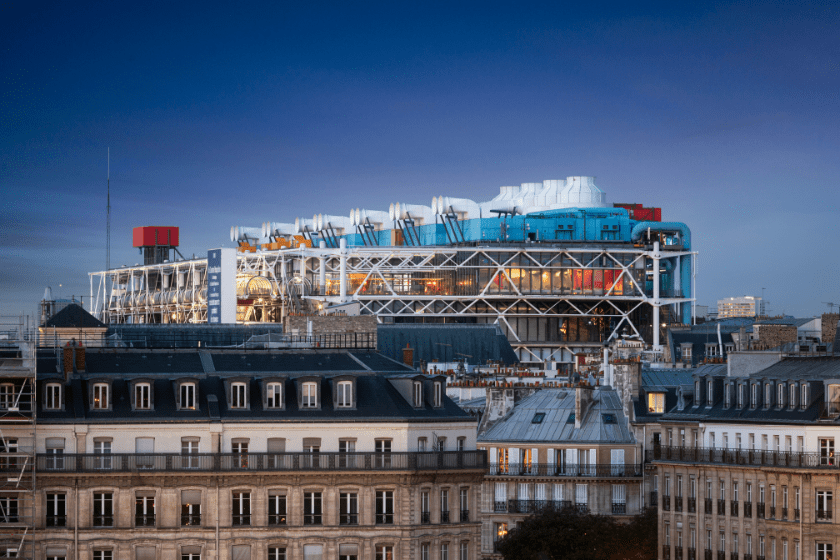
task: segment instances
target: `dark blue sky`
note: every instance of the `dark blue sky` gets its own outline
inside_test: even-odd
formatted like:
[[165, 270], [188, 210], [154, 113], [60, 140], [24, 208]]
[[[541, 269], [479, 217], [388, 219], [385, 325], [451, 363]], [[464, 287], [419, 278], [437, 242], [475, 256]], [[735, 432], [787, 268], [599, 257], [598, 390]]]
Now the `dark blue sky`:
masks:
[[347, 215], [351, 206], [384, 210], [393, 202], [429, 204], [432, 196], [444, 195], [486, 200], [498, 194], [498, 186], [592, 174], [610, 202], [636, 202], [663, 207], [663, 219], [688, 223], [700, 254], [698, 297], [702, 305], [733, 295], [765, 293], [771, 312], [804, 316], [825, 311], [824, 300], [840, 303], [838, 233], [840, 123], [840, 10], [837, 3], [725, 4], [548, 3], [541, 5], [434, 3], [333, 4], [298, 2], [212, 6], [205, 2], [53, 3], [11, 0], [0, 5], [0, 67], [4, 79], [0, 99], [0, 232], [0, 313], [33, 312], [47, 284], [63, 296], [89, 294], [88, 272], [105, 268], [106, 148], [111, 149], [112, 265], [132, 264], [142, 259], [131, 246], [131, 227], [142, 225], [180, 225], [182, 254], [204, 254], [208, 248], [229, 244], [229, 228], [322, 213]]

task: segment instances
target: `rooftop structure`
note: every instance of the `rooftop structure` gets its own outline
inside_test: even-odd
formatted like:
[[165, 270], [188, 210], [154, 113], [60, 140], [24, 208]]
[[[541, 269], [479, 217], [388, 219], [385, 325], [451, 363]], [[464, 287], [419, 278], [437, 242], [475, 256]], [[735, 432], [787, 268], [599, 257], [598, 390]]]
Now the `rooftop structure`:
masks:
[[694, 270], [690, 231], [683, 223], [659, 221], [660, 212], [630, 204], [611, 207], [591, 176], [502, 187], [498, 196], [484, 203], [444, 196], [434, 196], [430, 206], [392, 203], [386, 211], [352, 209], [347, 217], [320, 214], [283, 223], [266, 222], [260, 227], [233, 227], [231, 234], [239, 249], [212, 249], [205, 258], [121, 268], [91, 274], [93, 313], [105, 323], [148, 323], [283, 322], [285, 317], [355, 301], [361, 314], [375, 316], [380, 323], [485, 323], [499, 325], [522, 363], [572, 362], [576, 352], [597, 350], [610, 338], [623, 333], [638, 335], [661, 350], [660, 325], [692, 322]]
[[742, 297], [732, 297], [721, 300], [718, 300], [717, 306], [718, 310], [718, 319], [723, 319], [735, 317], [754, 317], [764, 315], [764, 309], [761, 297], [744, 296]]

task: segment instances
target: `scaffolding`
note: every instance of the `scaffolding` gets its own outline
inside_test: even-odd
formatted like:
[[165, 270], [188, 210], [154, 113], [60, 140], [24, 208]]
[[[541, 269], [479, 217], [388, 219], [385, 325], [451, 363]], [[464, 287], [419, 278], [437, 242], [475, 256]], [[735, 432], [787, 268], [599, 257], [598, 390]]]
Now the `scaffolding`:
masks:
[[10, 317], [0, 315], [0, 557], [34, 558], [35, 499], [36, 365], [37, 330], [30, 325], [28, 316]]

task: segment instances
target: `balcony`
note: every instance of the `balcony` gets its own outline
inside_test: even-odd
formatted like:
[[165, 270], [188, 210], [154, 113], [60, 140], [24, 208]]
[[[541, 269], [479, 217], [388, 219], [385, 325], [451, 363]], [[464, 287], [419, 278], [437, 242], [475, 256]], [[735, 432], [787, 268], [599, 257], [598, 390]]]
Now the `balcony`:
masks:
[[571, 501], [528, 500], [509, 500], [507, 504], [507, 512], [512, 513], [534, 513], [548, 509], [558, 511], [572, 506]]
[[[375, 522], [377, 525], [386, 524], [394, 524], [394, 517], [393, 513], [377, 513], [375, 517]], [[441, 513], [441, 522], [448, 522], [448, 512], [442, 512]], [[446, 521], [443, 521], [444, 513], [446, 513]], [[321, 524], [320, 522], [317, 524]]]
[[817, 453], [793, 452], [713, 448], [703, 448], [672, 446], [656, 446], [645, 451], [645, 462], [659, 461], [689, 463], [704, 463], [755, 466], [760, 466], [817, 469], [822, 470], [840, 470], [840, 461], [829, 460]]
[[800, 509], [794, 509], [794, 521], [799, 521], [800, 519]]
[[730, 560], [739, 560], [739, 554], [736, 552], [730, 552]]
[[683, 560], [683, 548], [679, 546], [676, 546], [674, 550], [675, 553], [674, 558], [676, 560]]
[[201, 514], [181, 514], [181, 526], [201, 526]]
[[213, 453], [184, 455], [178, 454], [65, 454], [59, 463], [53, 454], [38, 454], [36, 460], [36, 469], [42, 473], [98, 473], [189, 472], [320, 471], [392, 471], [487, 470], [486, 450], [467, 451], [421, 452], [393, 452], [384, 457], [379, 453], [319, 453], [316, 458], [310, 453], [286, 453], [282, 454], [266, 453]]
[[725, 505], [726, 501], [722, 499], [717, 500], [717, 514], [720, 515], [725, 515]]
[[765, 503], [758, 503], [757, 506], [757, 518], [762, 519], [766, 518], [765, 517]]
[[46, 527], [66, 527], [67, 516], [49, 516], [49, 514], [46, 518]]
[[678, 512], [682, 512], [683, 510], [683, 498], [682, 496], [679, 496], [675, 497], [675, 511]]
[[743, 516], [746, 518], [752, 518], [752, 502], [744, 502], [743, 511]]
[[687, 499], [687, 511], [690, 513], [696, 513], [696, 498], [690, 497], [688, 498]]
[[671, 556], [670, 555], [670, 546], [668, 545], [663, 545], [662, 550], [662, 556], [663, 560], [670, 560]]
[[135, 517], [135, 527], [155, 527], [155, 514], [136, 514]]
[[818, 509], [816, 512], [816, 522], [830, 522], [832, 518], [832, 514], [831, 510], [825, 510]]
[[782, 520], [787, 520], [788, 518], [788, 509], [787, 507], [783, 507], [781, 511], [782, 511]]
[[501, 501], [494, 501], [494, 507], [493, 509], [494, 513], [503, 513], [507, 512], [507, 502]]
[[717, 554], [717, 560], [726, 560], [726, 553], [723, 551], [718, 551]]
[[460, 522], [464, 523], [465, 522], [469, 522], [470, 520], [469, 510], [467, 509], [463, 509], [461, 510], [460, 511]]
[[582, 503], [575, 503], [574, 506], [577, 512], [581, 514], [585, 514], [589, 513], [589, 509], [588, 504]]
[[713, 513], [713, 500], [709, 498], [708, 498], [704, 500], [704, 513], [707, 515], [712, 515]]
[[743, 556], [743, 560], [752, 560], [752, 554], [744, 554]]
[[233, 514], [232, 517], [232, 526], [251, 526], [251, 514]]
[[111, 515], [93, 515], [93, 527], [114, 527], [114, 517]]
[[612, 515], [626, 515], [627, 511], [626, 503], [612, 503]]
[[322, 514], [304, 514], [304, 525], [322, 525]]
[[695, 548], [687, 548], [687, 560], [696, 560], [696, 552]]
[[663, 495], [662, 503], [662, 507], [663, 511], [670, 511], [671, 507], [671, 497], [668, 495]]
[[705, 550], [704, 553], [704, 560], [713, 560], [713, 551], [711, 550]]
[[769, 511], [769, 518], [772, 519], [776, 519], [776, 507], [774, 506], [770, 506]]
[[440, 514], [440, 523], [450, 523], [450, 512], [448, 511], [441, 511]]
[[287, 518], [285, 513], [281, 513], [271, 514], [271, 512], [268, 516], [268, 524], [274, 526], [287, 525]]
[[730, 515], [736, 518], [739, 514], [739, 504], [737, 500], [732, 500], [730, 503]]
[[643, 465], [638, 464], [541, 464], [489, 463], [489, 475], [508, 476], [547, 477], [585, 477], [608, 478], [641, 478], [643, 474]]
[[658, 492], [650, 492], [650, 497], [649, 506], [652, 507], [657, 507], [658, 505]]

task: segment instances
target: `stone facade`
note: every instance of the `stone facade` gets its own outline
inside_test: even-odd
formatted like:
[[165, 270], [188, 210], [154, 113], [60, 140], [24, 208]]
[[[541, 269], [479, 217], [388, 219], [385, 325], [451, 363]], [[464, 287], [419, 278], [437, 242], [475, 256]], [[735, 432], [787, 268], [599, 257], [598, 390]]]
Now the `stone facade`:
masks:
[[371, 315], [357, 316], [347, 316], [332, 315], [328, 316], [287, 316], [285, 328], [288, 334], [306, 335], [308, 331], [308, 324], [311, 320], [313, 334], [332, 333], [350, 334], [355, 333], [372, 333], [375, 339], [377, 322], [376, 317]]
[[761, 349], [770, 349], [779, 347], [787, 343], [796, 343], [798, 339], [798, 332], [796, 326], [792, 325], [768, 324], [754, 324], [754, 330], [755, 336], [754, 345]]
[[[822, 332], [821, 341], [824, 344], [833, 343], [836, 337], [837, 326], [840, 319], [840, 314], [834, 313], [827, 314], [822, 314], [821, 331]], [[839, 350], [835, 349], [835, 353]]]

